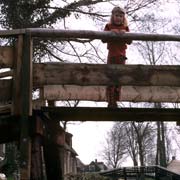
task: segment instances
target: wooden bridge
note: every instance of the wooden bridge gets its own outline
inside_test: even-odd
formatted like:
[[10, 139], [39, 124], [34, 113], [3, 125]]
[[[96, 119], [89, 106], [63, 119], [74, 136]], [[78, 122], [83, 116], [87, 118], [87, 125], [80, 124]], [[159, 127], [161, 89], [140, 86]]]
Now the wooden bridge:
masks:
[[[57, 39], [61, 41], [72, 38], [85, 39], [115, 39], [124, 40], [128, 39], [146, 41], [180, 41], [180, 36], [157, 34], [147, 34], [135, 33], [115, 34], [110, 32], [58, 30], [42, 29], [21, 29], [17, 30], [0, 31], [0, 38], [13, 38], [15, 43], [13, 47], [8, 46], [0, 47], [0, 69], [9, 68], [10, 70], [0, 73], [0, 143], [4, 143], [14, 141], [18, 141], [20, 150], [21, 160], [21, 180], [30, 180], [28, 179], [38, 180], [43, 179], [43, 170], [42, 154], [44, 151], [46, 170], [46, 175], [48, 180], [63, 179], [62, 168], [61, 163], [58, 159], [57, 143], [58, 131], [58, 125], [57, 121], [49, 120], [45, 115], [50, 112], [55, 118], [63, 120], [79, 121], [113, 121], [117, 120], [124, 121], [174, 121], [178, 122], [180, 119], [180, 110], [167, 108], [165, 109], [133, 108], [109, 108], [83, 107], [75, 108], [46, 106], [45, 101], [72, 100], [106, 101], [105, 90], [106, 86], [113, 85], [122, 85], [122, 92], [121, 101], [138, 102], [180, 102], [180, 66], [174, 65], [159, 66], [145, 65], [125, 65], [89, 64], [61, 63], [33, 63], [32, 48], [33, 50], [33, 40], [37, 38], [50, 39]], [[39, 89], [40, 95], [39, 100], [32, 100], [32, 90]], [[9, 79], [3, 79], [6, 77], [12, 77]]]

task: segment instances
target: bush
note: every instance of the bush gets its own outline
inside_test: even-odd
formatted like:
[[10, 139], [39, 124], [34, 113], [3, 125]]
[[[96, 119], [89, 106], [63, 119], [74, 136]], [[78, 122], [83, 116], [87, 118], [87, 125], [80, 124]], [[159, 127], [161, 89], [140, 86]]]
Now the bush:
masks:
[[65, 180], [111, 180], [109, 178], [105, 177], [102, 176], [96, 173], [80, 173], [78, 174], [69, 174], [65, 175]]

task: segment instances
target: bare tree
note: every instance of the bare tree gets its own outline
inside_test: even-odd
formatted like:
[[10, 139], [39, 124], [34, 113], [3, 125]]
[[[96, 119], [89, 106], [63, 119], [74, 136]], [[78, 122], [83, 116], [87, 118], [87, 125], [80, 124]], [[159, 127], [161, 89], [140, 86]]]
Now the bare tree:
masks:
[[155, 129], [153, 124], [149, 122], [146, 122], [138, 123], [131, 121], [133, 122], [119, 122], [115, 123], [115, 124], [111, 130], [107, 135], [106, 141], [106, 145], [104, 148], [103, 153], [103, 157], [107, 162], [108, 165], [114, 168], [118, 167], [127, 156], [130, 156], [133, 162], [134, 166], [139, 166], [138, 162], [140, 162], [141, 167], [142, 166], [156, 162], [155, 161], [155, 154], [152, 152], [155, 152]]
[[124, 160], [124, 157], [125, 159], [127, 153], [126, 140], [125, 123], [121, 122], [116, 122], [118, 123], [115, 123], [112, 129], [108, 132], [105, 144], [104, 149], [102, 152], [102, 155], [106, 162], [109, 167], [115, 168], [119, 167]]
[[[115, 5], [121, 4], [126, 7], [127, 13], [132, 16], [136, 12], [140, 11], [143, 9], [152, 7], [158, 1], [154, 0], [137, 1], [139, 0], [125, 2], [124, 0], [117, 1], [115, 0], [78, 0], [74, 1], [54, 0], [30, 0], [26, 1], [22, 0], [16, 0], [10, 1], [4, 0], [0, 0], [1, 9], [0, 18], [0, 23], [3, 28], [8, 29], [31, 28], [45, 28], [43, 27], [52, 28], [69, 29], [74, 22], [72, 22], [72, 18], [73, 20], [78, 22], [85, 17], [87, 22], [91, 20], [95, 21], [98, 24], [104, 23], [105, 19], [110, 16], [111, 8]], [[89, 60], [95, 62], [98, 60], [103, 60], [102, 56], [100, 52], [99, 43], [97, 46], [89, 40], [83, 41], [85, 40], [71, 39], [65, 41], [62, 39], [57, 41], [38, 40], [34, 41], [34, 44], [36, 61], [41, 61], [44, 56], [46, 60], [52, 61], [53, 59], [64, 62], [70, 61], [74, 61], [83, 62]], [[102, 11], [102, 7], [108, 10], [106, 12]], [[109, 9], [105, 8], [109, 6]]]
[[154, 144], [155, 140], [155, 135], [154, 137], [155, 132], [154, 129], [153, 124], [149, 122], [144, 123], [139, 123], [131, 122], [134, 129], [134, 131], [136, 135], [136, 142], [138, 147], [139, 161], [141, 166], [145, 166], [149, 159], [148, 159], [150, 154], [152, 158], [152, 153], [155, 148]]
[[[146, 63], [147, 64], [153, 65], [162, 64], [166, 63], [169, 60], [165, 57], [167, 57], [168, 47], [165, 42], [151, 42], [147, 41], [149, 42], [141, 42], [136, 44], [139, 52], [143, 59]], [[159, 164], [163, 166], [166, 166], [167, 161], [166, 154], [166, 148], [165, 127], [164, 122], [160, 122], [160, 119], [157, 123], [157, 141], [156, 160], [156, 164]], [[163, 31], [163, 30], [168, 23], [169, 21], [166, 19], [162, 19], [159, 17], [155, 17], [155, 14], [148, 14], [141, 20], [142, 24], [141, 29], [146, 32], [156, 33], [160, 30]], [[164, 105], [160, 103], [155, 103], [154, 106], [156, 108], [162, 108]]]
[[134, 166], [138, 166], [138, 147], [136, 139], [136, 134], [134, 129], [132, 125], [132, 123], [127, 123], [125, 127], [126, 132], [127, 136], [127, 143], [126, 141], [128, 153], [130, 156], [133, 162]]

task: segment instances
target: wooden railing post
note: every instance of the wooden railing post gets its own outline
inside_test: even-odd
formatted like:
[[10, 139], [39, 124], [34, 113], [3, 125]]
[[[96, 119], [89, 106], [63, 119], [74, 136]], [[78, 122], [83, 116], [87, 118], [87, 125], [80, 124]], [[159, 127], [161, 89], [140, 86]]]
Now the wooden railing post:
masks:
[[31, 140], [29, 132], [30, 126], [30, 118], [32, 115], [32, 40], [31, 36], [26, 34], [23, 38], [23, 49], [21, 74], [20, 91], [21, 100], [20, 105], [21, 112], [20, 121], [20, 146], [21, 160], [20, 164], [21, 170], [21, 175], [20, 179], [23, 180], [29, 180], [30, 178], [31, 157]]
[[20, 93], [21, 89], [21, 74], [22, 62], [23, 44], [23, 35], [19, 35], [17, 39], [16, 46], [15, 44], [15, 49], [13, 67], [13, 79], [12, 96], [12, 115], [18, 115], [18, 117], [21, 113], [21, 91]]

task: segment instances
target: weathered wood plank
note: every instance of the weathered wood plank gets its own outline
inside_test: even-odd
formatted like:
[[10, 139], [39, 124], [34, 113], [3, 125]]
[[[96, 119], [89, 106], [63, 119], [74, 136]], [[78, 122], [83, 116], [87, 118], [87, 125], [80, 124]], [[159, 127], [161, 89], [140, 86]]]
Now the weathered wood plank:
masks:
[[[149, 88], [141, 87], [130, 88], [130, 86], [128, 90], [123, 90], [124, 88], [123, 86], [122, 91], [122, 95], [121, 100], [124, 101], [128, 100], [127, 101], [131, 100], [135, 102], [146, 101], [152, 102], [151, 101], [147, 99], [152, 99], [152, 101], [162, 102], [179, 102], [179, 91], [177, 87], [171, 87], [157, 88], [153, 87]], [[154, 84], [159, 85], [161, 85], [156, 82], [158, 82], [162, 84], [162, 80], [161, 83], [159, 79], [163, 79], [164, 83], [165, 84], [178, 86], [179, 82], [178, 70], [179, 70], [178, 66], [158, 66], [158, 70], [155, 66], [154, 72], [154, 76], [156, 76], [156, 78], [154, 78], [152, 74], [152, 81], [149, 82], [149, 84], [153, 81], [153, 77], [154, 79]], [[0, 80], [0, 102], [4, 101], [8, 101], [11, 100], [11, 81], [13, 80]], [[56, 83], [57, 85], [60, 78], [60, 83], [65, 84], [75, 84], [75, 82], [80, 85], [79, 81], [81, 82], [82, 80], [71, 76], [68, 78], [63, 78], [63, 74], [66, 75], [71, 75], [70, 73], [66, 74], [67, 73], [59, 72], [62, 74], [62, 78], [61, 76], [57, 78], [53, 78], [51, 79], [55, 79], [55, 85]], [[77, 97], [84, 94], [84, 93], [76, 93], [77, 92], [83, 91], [86, 92], [85, 97], [86, 98], [82, 97], [82, 99], [86, 100], [91, 99], [90, 95], [87, 88], [90, 88], [88, 87], [78, 87], [77, 85], [77, 90], [76, 92], [74, 88], [73, 90], [76, 95], [77, 99], [81, 97]], [[98, 87], [98, 89], [94, 86], [95, 91], [91, 91], [96, 93], [96, 97], [98, 97], [94, 99], [92, 96], [92, 100], [96, 100], [98, 98], [99, 100], [104, 99], [104, 96], [105, 92], [103, 88]], [[102, 76], [98, 76], [98, 80], [97, 78], [93, 76], [92, 79], [99, 81], [95, 84], [102, 84], [101, 77]], [[71, 96], [66, 99], [70, 99], [73, 98], [71, 93], [68, 89], [67, 90], [64, 85], [64, 87], [61, 92], [61, 93], [66, 90]], [[50, 94], [51, 97], [46, 97], [47, 99], [51, 100], [55, 100], [54, 95], [51, 91]], [[164, 72], [169, 71], [170, 76], [168, 78], [166, 74], [164, 78], [163, 78], [162, 70]], [[63, 72], [64, 71], [68, 71], [66, 67], [66, 65], [67, 65], [68, 68], [69, 63], [64, 65], [62, 65], [64, 68]], [[75, 70], [77, 69], [77, 65], [81, 67], [81, 64], [70, 64], [71, 65], [75, 65]], [[111, 80], [109, 80], [110, 78], [107, 80], [103, 80], [110, 84], [112, 84]], [[142, 85], [144, 82], [143, 83], [144, 77], [143, 80], [139, 79], [137, 83], [138, 85], [139, 81]], [[80, 71], [81, 76], [86, 77], [86, 74]], [[41, 73], [43, 72], [38, 69], [36, 74]], [[86, 84], [90, 85], [90, 83], [85, 78]], [[46, 85], [48, 80], [48, 79], [48, 77], [46, 82], [46, 79], [43, 80]], [[57, 92], [55, 92], [55, 95], [57, 99], [58, 100]], [[148, 71], [151, 71], [151, 65]], [[125, 78], [128, 77], [122, 75], [124, 79]], [[40, 84], [39, 82], [35, 83], [36, 84]], [[153, 91], [155, 91], [154, 95], [153, 96]], [[133, 74], [129, 74], [130, 77]], [[89, 75], [88, 78], [92, 78]], [[107, 75], [106, 71], [104, 74]], [[143, 77], [142, 75], [138, 78]], [[53, 72], [55, 71], [51, 71], [49, 73]], [[54, 84], [53, 83], [50, 82], [50, 84]], [[60, 68], [61, 70], [61, 65], [60, 64]], [[139, 65], [134, 65], [134, 66], [138, 66]], [[50, 95], [45, 94], [46, 96]], [[102, 78], [102, 80], [104, 79], [106, 78]], [[95, 80], [92, 84], [94, 84]], [[59, 98], [63, 98], [62, 96]], [[135, 81], [134, 83], [131, 84], [135, 84]], [[144, 83], [147, 84], [147, 82]], [[83, 83], [80, 84], [83, 85]], [[126, 93], [126, 95], [123, 94]], [[138, 95], [141, 94], [141, 96]], [[99, 65], [94, 65], [97, 66]], [[133, 66], [131, 67], [134, 68]], [[88, 92], [88, 97], [87, 95]]]
[[164, 108], [166, 109], [150, 108], [103, 108], [83, 107], [75, 107], [77, 108], [71, 107], [42, 107], [42, 111], [46, 112], [50, 112], [54, 115], [53, 116], [65, 121], [138, 121], [136, 122], [145, 121], [180, 121], [180, 110], [178, 109], [172, 109]]
[[22, 109], [21, 100], [22, 100], [21, 93], [21, 75], [24, 76], [21, 74], [22, 66], [22, 61], [23, 45], [23, 37], [21, 34], [17, 39], [15, 48], [16, 52], [15, 56], [14, 57], [14, 62], [13, 69], [14, 67], [13, 76], [13, 87], [12, 91], [13, 93], [12, 102], [13, 106], [12, 113], [14, 115], [20, 115], [22, 113]]
[[[154, 86], [149, 87], [143, 86], [145, 87], [137, 86], [122, 86], [120, 101], [139, 102], [168, 102], [179, 103], [180, 101], [180, 88], [178, 87], [166, 87], [168, 86], [160, 87], [162, 86], [156, 87], [152, 87]], [[100, 101], [106, 101], [106, 96], [105, 92], [106, 88], [103, 86], [86, 86], [58, 85], [53, 85], [49, 86], [44, 86], [44, 99], [49, 100], [55, 100], [53, 101], [62, 100], [79, 100]], [[0, 80], [0, 102], [1, 104], [6, 103], [12, 100], [12, 91], [11, 93], [12, 80]], [[45, 104], [44, 100], [42, 99], [43, 100], [39, 100], [33, 101], [33, 109], [38, 109]]]
[[32, 108], [35, 109], [41, 109], [42, 106], [45, 106], [46, 102], [45, 104], [45, 100], [39, 99], [35, 99], [37, 100], [33, 100], [32, 103]]
[[0, 49], [0, 68], [11, 68], [13, 64], [14, 51], [13, 47], [7, 46], [1, 46]]
[[129, 39], [132, 40], [153, 41], [180, 41], [180, 36], [178, 35], [164, 34], [136, 33], [117, 33], [100, 31], [82, 30], [68, 30], [56, 29], [34, 28], [30, 28], [25, 30], [29, 33], [34, 37], [53, 38], [61, 38], [65, 39], [66, 37], [67, 41], [69, 38], [75, 38], [92, 39], [96, 39], [123, 40]]
[[[171, 102], [176, 103], [180, 102], [180, 87], [171, 87], [163, 86], [165, 87], [159, 86], [150, 86], [152, 87], [144, 86], [122, 86], [121, 89], [121, 94], [119, 98], [119, 101], [140, 102]], [[89, 86], [57, 85], [51, 85], [49, 86], [44, 86], [44, 99], [49, 100], [56, 100], [54, 101], [63, 100], [78, 100], [97, 101], [107, 101], [106, 94], [106, 87], [104, 86]]]
[[4, 38], [2, 37], [6, 38], [14, 36], [14, 37], [20, 35], [22, 35], [26, 33], [26, 29], [14, 29], [12, 30], [0, 30], [0, 37]]
[[23, 47], [22, 62], [22, 66], [20, 74], [21, 79], [20, 84], [21, 85], [20, 90], [21, 99], [20, 104], [21, 113], [20, 124], [21, 129], [20, 136], [20, 145], [21, 159], [20, 166], [21, 170], [21, 175], [20, 179], [23, 180], [29, 180], [30, 178], [31, 155], [31, 139], [29, 135], [30, 119], [31, 114], [32, 116], [32, 40], [31, 36], [28, 35], [23, 37]]
[[9, 71], [0, 72], [0, 78], [11, 77], [13, 76], [13, 70], [9, 70]]
[[5, 80], [0, 80], [0, 103], [7, 103], [7, 102], [12, 100], [12, 80], [10, 79], [6, 80], [8, 79], [3, 79]]
[[0, 105], [0, 115], [6, 114], [10, 114], [12, 107], [12, 105], [11, 104], [8, 104], [4, 105]]
[[98, 85], [98, 86], [105, 85], [126, 85], [137, 86], [135, 85], [142, 86], [180, 86], [180, 66], [174, 66], [166, 65], [162, 66], [158, 65], [154, 66], [150, 65], [118, 65], [96, 64], [91, 64], [59, 63], [54, 63], [50, 64], [34, 64], [33, 78], [34, 86], [55, 85], [61, 84], [66, 85], [79, 85], [86, 86], [93, 85], [91, 86]]
[[133, 32], [121, 34], [109, 32], [100, 31], [82, 30], [69, 30], [57, 29], [37, 28], [28, 28], [26, 29], [4, 30], [1, 30], [0, 33], [0, 37], [8, 37], [22, 35], [27, 34], [31, 34], [32, 37], [54, 38], [66, 38], [67, 40], [71, 38], [75, 38], [92, 39], [107, 39], [114, 40], [112, 39], [118, 40], [122, 40], [129, 39], [133, 40], [150, 41], [180, 41], [180, 37], [179, 35], [167, 34], [160, 34], [140, 33], [131, 33]]

